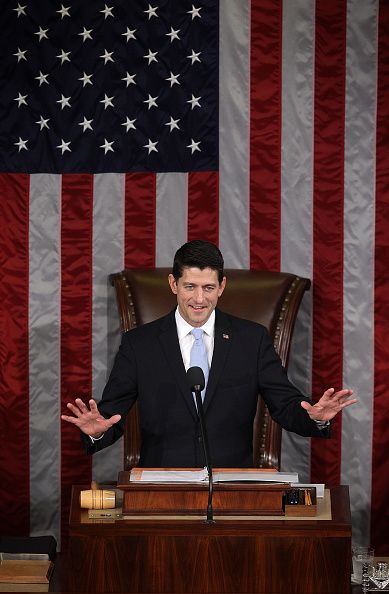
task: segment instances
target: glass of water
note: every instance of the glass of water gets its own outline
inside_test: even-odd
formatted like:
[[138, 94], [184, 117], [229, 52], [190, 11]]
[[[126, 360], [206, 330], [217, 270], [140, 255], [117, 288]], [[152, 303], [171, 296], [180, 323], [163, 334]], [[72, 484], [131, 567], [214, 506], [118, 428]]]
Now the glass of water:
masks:
[[362, 575], [363, 565], [366, 564], [372, 566], [374, 561], [374, 550], [372, 547], [354, 546], [352, 550], [352, 558], [353, 568], [352, 581], [355, 583], [361, 584], [362, 580]]

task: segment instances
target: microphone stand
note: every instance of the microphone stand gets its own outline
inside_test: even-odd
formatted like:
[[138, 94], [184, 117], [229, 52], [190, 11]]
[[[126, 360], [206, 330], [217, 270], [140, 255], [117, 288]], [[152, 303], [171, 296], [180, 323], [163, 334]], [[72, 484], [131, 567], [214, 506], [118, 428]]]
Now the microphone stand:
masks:
[[213, 499], [213, 478], [212, 467], [210, 461], [209, 448], [204, 415], [203, 403], [201, 396], [201, 386], [196, 384], [193, 388], [197, 407], [197, 411], [199, 419], [202, 440], [206, 466], [208, 474], [208, 501], [206, 523], [211, 524], [215, 523], [213, 516], [212, 497]]

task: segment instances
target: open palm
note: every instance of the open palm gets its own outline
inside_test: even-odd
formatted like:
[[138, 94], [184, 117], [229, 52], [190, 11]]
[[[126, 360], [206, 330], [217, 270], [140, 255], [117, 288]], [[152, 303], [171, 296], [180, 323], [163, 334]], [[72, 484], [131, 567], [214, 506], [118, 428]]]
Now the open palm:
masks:
[[76, 398], [74, 403], [67, 403], [67, 407], [75, 416], [61, 415], [61, 419], [75, 425], [84, 433], [92, 437], [97, 438], [99, 437], [113, 425], [121, 419], [121, 415], [114, 415], [107, 419], [100, 414], [95, 401], [91, 399], [89, 402], [89, 409], [87, 406], [80, 398]]

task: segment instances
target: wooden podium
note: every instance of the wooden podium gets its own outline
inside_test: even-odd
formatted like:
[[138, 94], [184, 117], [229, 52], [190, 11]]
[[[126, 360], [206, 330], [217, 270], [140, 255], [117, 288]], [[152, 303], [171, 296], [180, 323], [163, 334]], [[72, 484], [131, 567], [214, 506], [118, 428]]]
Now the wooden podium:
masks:
[[[127, 516], [123, 519], [90, 519], [87, 510], [81, 510], [79, 504], [80, 491], [89, 487], [73, 487], [70, 517], [68, 560], [68, 590], [75, 592], [209, 593], [316, 594], [350, 594], [351, 560], [351, 526], [348, 488], [343, 486], [331, 488], [327, 495], [330, 499], [330, 514], [327, 519], [309, 518], [290, 519], [278, 516], [219, 515], [213, 525], [205, 523], [205, 513], [199, 516], [182, 514], [172, 515], [155, 514]], [[242, 488], [240, 495], [242, 502], [245, 495]]]
[[[204, 513], [207, 503], [208, 483], [160, 483], [130, 482], [130, 471], [123, 471], [119, 473], [118, 488], [123, 491], [123, 514], [140, 515], [158, 514], [173, 515], [198, 515]], [[214, 483], [213, 504], [214, 514], [237, 515], [284, 515], [283, 506], [283, 495], [285, 491], [285, 484], [280, 483], [226, 482], [218, 483]]]

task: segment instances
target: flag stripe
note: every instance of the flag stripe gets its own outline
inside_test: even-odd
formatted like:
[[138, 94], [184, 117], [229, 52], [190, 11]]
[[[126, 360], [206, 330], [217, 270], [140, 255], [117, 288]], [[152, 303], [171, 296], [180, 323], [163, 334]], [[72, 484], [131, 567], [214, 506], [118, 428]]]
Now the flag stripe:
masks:
[[[326, 388], [340, 389], [342, 385], [342, 361], [339, 353], [343, 352], [343, 305], [342, 301], [343, 275], [343, 256], [344, 129], [345, 51], [346, 29], [346, 2], [337, 0], [317, 0], [316, 7], [315, 84], [314, 176], [314, 204], [313, 289], [313, 363], [312, 386], [313, 396], [318, 399]], [[340, 477], [341, 419], [338, 415], [332, 423], [331, 440], [325, 441], [312, 440], [312, 481], [338, 485]]]
[[133, 173], [125, 175], [125, 267], [143, 266], [148, 267], [155, 266], [155, 174], [147, 174]]
[[[29, 530], [29, 366], [28, 349], [28, 291], [29, 269], [28, 255], [29, 175], [0, 174], [0, 211], [1, 219], [0, 246], [2, 277], [1, 284], [1, 297], [2, 309], [0, 350], [1, 354], [1, 389], [0, 394], [2, 446], [0, 456], [1, 510], [2, 530], [6, 529], [7, 534], [28, 534]], [[15, 490], [17, 484], [17, 497]]]
[[31, 174], [30, 182], [29, 260], [30, 264], [29, 285], [29, 351], [30, 401], [30, 528], [36, 535], [52, 531], [59, 535], [61, 502], [60, 495], [60, 469], [58, 463], [61, 457], [60, 426], [60, 242], [59, 216], [61, 204], [61, 179], [59, 175], [50, 174]]
[[219, 240], [218, 226], [219, 218], [219, 204], [218, 197], [219, 193], [218, 172], [192, 172], [188, 174], [188, 241], [195, 239], [205, 239], [218, 244]]
[[250, 77], [250, 225], [250, 267], [254, 269], [264, 269], [279, 270], [280, 262], [280, 173], [281, 151], [281, 83], [282, 61], [282, 0], [253, 0], [251, 4], [251, 54]]
[[[125, 174], [99, 174], [94, 176], [93, 203], [93, 279], [92, 312], [93, 321], [92, 330], [92, 396], [97, 401], [101, 399], [102, 392], [112, 365], [114, 355], [118, 348], [120, 341], [120, 331], [116, 300], [113, 287], [108, 282], [109, 273], [118, 272], [124, 268], [125, 204]], [[122, 468], [123, 453], [122, 448], [122, 439], [111, 447], [103, 450], [93, 456], [93, 477], [98, 483], [117, 480], [118, 473]], [[107, 195], [112, 198], [107, 201]], [[106, 340], [101, 339], [106, 336]]]
[[250, 0], [223, 0], [220, 5], [219, 93], [220, 98], [219, 107], [219, 244], [227, 268], [249, 268], [249, 165], [248, 155], [249, 147], [249, 74], [250, 56]]
[[344, 224], [344, 325], [343, 385], [354, 389], [359, 404], [348, 409], [342, 416], [341, 483], [350, 485], [351, 508], [353, 519], [353, 542], [362, 544], [369, 539], [372, 465], [373, 403], [373, 391], [374, 375], [373, 360], [374, 314], [373, 310], [374, 262], [375, 141], [376, 84], [377, 64], [377, 4], [375, 0], [353, 0], [348, 3], [347, 26], [346, 115], [345, 124], [345, 185]]
[[376, 153], [376, 231], [375, 254], [375, 327], [374, 359], [375, 369], [374, 402], [374, 431], [373, 435], [372, 488], [372, 540], [379, 548], [381, 555], [389, 555], [388, 524], [388, 511], [389, 489], [388, 483], [389, 467], [389, 439], [388, 424], [389, 412], [388, 385], [389, 337], [389, 236], [388, 231], [389, 209], [389, 60], [389, 4], [381, 0], [379, 9], [377, 124]]
[[[93, 195], [93, 176], [86, 174], [62, 176], [61, 243], [61, 400], [64, 411], [67, 402], [73, 401], [75, 396], [82, 396], [86, 401], [90, 398], [92, 387], [91, 377], [92, 371], [91, 350], [92, 320], [92, 221]], [[61, 429], [62, 450], [61, 465], [62, 524], [64, 534], [67, 529], [71, 488], [73, 484], [84, 484], [89, 482], [91, 477], [91, 459], [84, 454], [80, 439], [75, 440], [74, 426], [62, 422]]]
[[188, 195], [188, 173], [161, 173], [157, 175], [156, 196], [156, 266], [171, 266], [175, 252], [180, 246], [187, 241], [187, 228], [188, 224], [187, 220], [188, 207], [187, 203]]
[[[283, 2], [283, 33], [282, 54], [283, 58], [282, 81], [282, 149], [281, 178], [281, 270], [295, 273], [308, 278], [312, 278], [312, 229], [313, 111], [314, 26], [315, 8], [313, 0], [297, 0], [293, 2]], [[312, 319], [311, 314], [312, 302], [310, 290], [303, 300], [296, 323], [288, 370], [290, 380], [306, 394], [311, 394], [311, 364], [312, 348], [311, 335]], [[298, 472], [301, 481], [309, 481], [310, 455], [310, 441], [293, 433], [283, 431], [282, 440], [282, 470]]]

